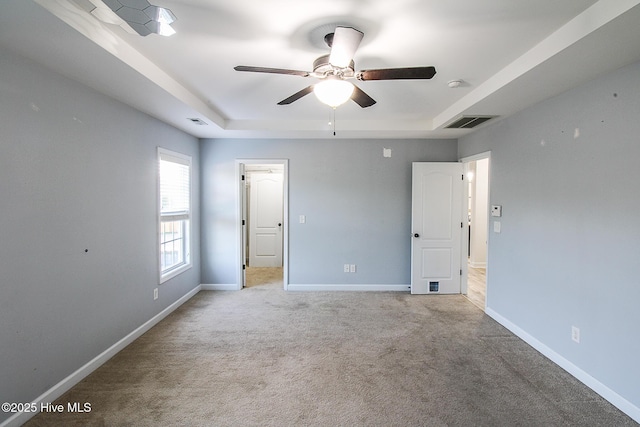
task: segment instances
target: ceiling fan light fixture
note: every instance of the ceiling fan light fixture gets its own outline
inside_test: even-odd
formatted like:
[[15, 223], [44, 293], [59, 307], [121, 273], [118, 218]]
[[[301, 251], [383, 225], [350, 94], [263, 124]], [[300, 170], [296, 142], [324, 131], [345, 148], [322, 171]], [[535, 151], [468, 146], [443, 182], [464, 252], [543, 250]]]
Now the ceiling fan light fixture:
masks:
[[350, 82], [336, 78], [329, 78], [315, 85], [314, 86], [314, 93], [321, 102], [334, 108], [338, 107], [348, 101], [351, 97], [355, 88]]
[[[154, 33], [164, 36], [171, 36], [177, 32], [170, 25], [176, 21], [176, 16], [168, 9], [150, 4], [148, 0], [103, 0], [104, 4], [109, 7], [112, 11], [134, 31], [140, 35], [145, 36]], [[109, 21], [94, 13], [97, 18], [109, 23]]]
[[144, 11], [147, 15], [151, 19], [157, 22], [165, 24], [171, 24], [176, 21], [176, 16], [170, 11], [172, 10], [152, 5], [144, 9]]

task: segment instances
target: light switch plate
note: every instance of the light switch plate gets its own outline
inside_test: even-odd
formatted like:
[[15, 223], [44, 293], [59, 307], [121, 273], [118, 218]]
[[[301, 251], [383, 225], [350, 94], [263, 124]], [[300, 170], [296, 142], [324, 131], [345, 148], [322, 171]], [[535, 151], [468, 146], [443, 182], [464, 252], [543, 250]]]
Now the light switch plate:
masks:
[[494, 224], [494, 232], [497, 233], [501, 233], [501, 223], [500, 221], [496, 221], [492, 224]]

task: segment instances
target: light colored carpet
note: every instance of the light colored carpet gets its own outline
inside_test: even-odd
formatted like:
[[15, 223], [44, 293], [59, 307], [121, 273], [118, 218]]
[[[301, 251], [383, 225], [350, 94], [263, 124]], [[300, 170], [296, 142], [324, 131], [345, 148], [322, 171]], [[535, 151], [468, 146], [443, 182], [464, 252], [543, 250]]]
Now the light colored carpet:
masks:
[[102, 426], [559, 426], [628, 426], [636, 423], [484, 314], [463, 296], [413, 296], [403, 293], [315, 292], [288, 293], [273, 286], [251, 286], [241, 291], [201, 292], [63, 396], [58, 402], [90, 402], [93, 411], [83, 414], [39, 414], [27, 426]]
[[283, 271], [282, 267], [275, 268], [265, 267], [247, 267], [245, 271], [245, 287], [251, 287], [260, 286], [264, 288], [277, 289], [283, 289]]

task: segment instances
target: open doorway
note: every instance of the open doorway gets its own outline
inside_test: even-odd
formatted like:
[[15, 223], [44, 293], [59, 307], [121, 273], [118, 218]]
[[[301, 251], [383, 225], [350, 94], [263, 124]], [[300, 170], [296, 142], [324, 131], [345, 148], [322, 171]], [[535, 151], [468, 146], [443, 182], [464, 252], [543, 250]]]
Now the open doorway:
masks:
[[489, 171], [490, 153], [484, 153], [477, 156], [463, 159], [468, 185], [468, 239], [466, 287], [466, 295], [469, 300], [484, 311], [486, 307], [486, 301], [487, 281], [486, 277], [488, 255], [487, 250], [489, 202]]
[[287, 279], [288, 229], [287, 206], [288, 184], [287, 180], [288, 164], [287, 160], [257, 159], [237, 160], [239, 182], [238, 203], [239, 244], [240, 248], [238, 259], [238, 278], [239, 288], [259, 286], [286, 289]]

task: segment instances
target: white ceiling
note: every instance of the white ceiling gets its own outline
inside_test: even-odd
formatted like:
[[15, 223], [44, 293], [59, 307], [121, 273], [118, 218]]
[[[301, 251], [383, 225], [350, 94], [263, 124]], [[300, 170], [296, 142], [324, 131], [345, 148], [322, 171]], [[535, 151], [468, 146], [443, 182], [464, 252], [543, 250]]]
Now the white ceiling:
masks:
[[[352, 101], [336, 109], [337, 138], [456, 138], [471, 131], [444, 129], [444, 125], [466, 114], [506, 116], [546, 98], [551, 97], [594, 77], [640, 59], [640, 0], [327, 0], [310, 2], [299, 0], [151, 0], [152, 4], [168, 8], [178, 17], [173, 26], [178, 33], [169, 38], [152, 34], [144, 38], [99, 20], [88, 12], [98, 0], [1, 0], [0, 5], [0, 44], [198, 137], [330, 138], [332, 110], [310, 95], [284, 107], [276, 103], [313, 83], [314, 79], [295, 76], [237, 72], [232, 69], [238, 64], [311, 71], [314, 59], [330, 51], [321, 42], [323, 33], [315, 29], [328, 24], [351, 24], [366, 34], [355, 56], [356, 70], [434, 65], [438, 72], [432, 80], [355, 82], [378, 103], [364, 110]], [[446, 82], [461, 78], [461, 87], [450, 89]], [[187, 118], [201, 118], [208, 126], [194, 125]]]

